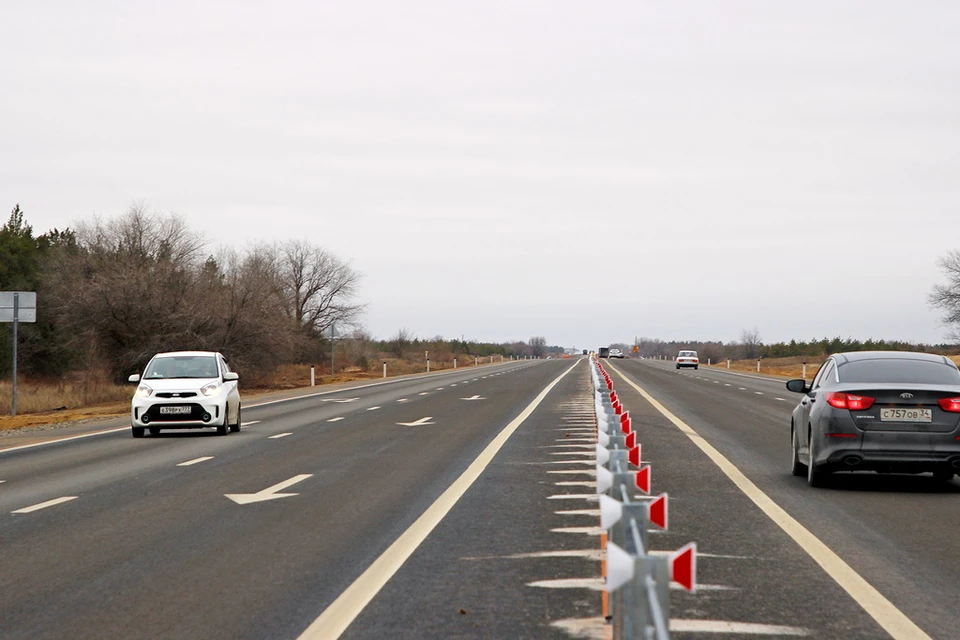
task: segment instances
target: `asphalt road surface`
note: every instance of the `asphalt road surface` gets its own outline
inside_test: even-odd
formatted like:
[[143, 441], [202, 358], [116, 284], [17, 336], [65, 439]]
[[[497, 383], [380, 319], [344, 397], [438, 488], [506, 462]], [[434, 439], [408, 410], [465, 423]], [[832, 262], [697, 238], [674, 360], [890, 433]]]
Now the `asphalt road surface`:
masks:
[[[602, 638], [610, 632], [600, 616], [599, 516], [594, 485], [593, 399], [586, 358], [506, 363], [244, 405], [244, 428], [237, 434], [175, 432], [134, 440], [127, 429], [58, 443], [0, 451], [0, 638]], [[652, 551], [669, 552], [693, 540], [699, 544], [698, 592], [672, 591], [671, 638], [808, 636], [820, 638], [959, 637], [960, 554], [953, 545], [960, 516], [958, 483], [938, 483], [928, 476], [884, 476], [862, 473], [838, 476], [823, 490], [789, 474], [789, 414], [797, 398], [776, 381], [706, 369], [675, 371], [669, 363], [633, 360], [604, 361], [640, 436], [644, 459], [652, 463], [654, 492], [670, 493], [670, 530], [650, 533]], [[825, 560], [822, 549], [758, 506], [759, 498], [704, 452], [703, 443], [711, 446], [758, 491], [840, 560]]]

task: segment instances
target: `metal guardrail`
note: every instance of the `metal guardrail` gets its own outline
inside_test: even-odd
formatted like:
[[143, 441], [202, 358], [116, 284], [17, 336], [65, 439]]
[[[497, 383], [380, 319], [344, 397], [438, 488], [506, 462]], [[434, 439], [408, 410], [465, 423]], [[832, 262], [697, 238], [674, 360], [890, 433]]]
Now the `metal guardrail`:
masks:
[[665, 640], [669, 638], [670, 600], [670, 583], [677, 582], [690, 591], [695, 591], [696, 544], [692, 543], [671, 554], [649, 552], [648, 531], [651, 525], [665, 530], [668, 526], [668, 497], [666, 493], [655, 497], [650, 496], [652, 470], [641, 458], [641, 446], [629, 415], [613, 389], [613, 381], [595, 358], [590, 373], [594, 387], [598, 434], [597, 457], [597, 491], [600, 495], [601, 527], [608, 533], [600, 538], [605, 551], [606, 595], [604, 599], [604, 614], [612, 624], [614, 640], [654, 639]]

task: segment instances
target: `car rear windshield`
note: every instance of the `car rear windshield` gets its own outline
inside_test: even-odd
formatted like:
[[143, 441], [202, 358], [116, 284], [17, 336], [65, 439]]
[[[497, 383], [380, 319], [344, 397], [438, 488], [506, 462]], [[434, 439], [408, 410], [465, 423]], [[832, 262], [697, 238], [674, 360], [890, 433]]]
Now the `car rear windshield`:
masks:
[[678, 356], [687, 357], [695, 357], [697, 356], [697, 352], [695, 351], [680, 351]]
[[846, 383], [901, 383], [955, 385], [960, 384], [960, 373], [957, 369], [946, 364], [919, 360], [899, 359], [878, 359], [847, 362], [839, 367], [839, 381]]

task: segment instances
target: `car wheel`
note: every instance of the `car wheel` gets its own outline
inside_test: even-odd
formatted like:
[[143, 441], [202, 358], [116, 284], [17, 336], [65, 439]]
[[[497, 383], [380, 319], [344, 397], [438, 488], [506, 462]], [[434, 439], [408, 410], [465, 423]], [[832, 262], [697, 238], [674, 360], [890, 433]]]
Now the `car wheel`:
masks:
[[695, 365], [693, 368], [696, 370], [698, 370], [698, 365]]
[[140, 438], [144, 437], [145, 433], [145, 428], [141, 427], [131, 427], [132, 437], [136, 438]]
[[229, 419], [229, 408], [227, 404], [225, 406], [222, 424], [217, 425], [217, 434], [222, 436], [226, 436], [230, 432]]
[[152, 436], [158, 436], [162, 430], [158, 427], [151, 427], [150, 426], [149, 431]]
[[795, 439], [795, 435], [793, 427], [791, 425], [791, 448], [792, 452], [791, 459], [791, 472], [793, 476], [802, 477], [807, 474], [807, 467], [799, 461], [798, 452]]
[[807, 466], [807, 477], [808, 485], [812, 487], [822, 487], [827, 474], [823, 471], [817, 469], [814, 463], [816, 455], [813, 442], [812, 434], [811, 434], [808, 448], [809, 454], [809, 462]]
[[230, 430], [233, 432], [239, 432], [241, 428], [241, 406], [239, 403], [238, 405], [236, 417], [236, 421], [234, 425], [231, 425]]
[[679, 364], [677, 366], [676, 364], [676, 369], [679, 370], [681, 368]]
[[948, 482], [952, 480], [955, 475], [953, 471], [947, 470], [938, 470], [933, 472], [933, 476], [935, 480], [942, 482]]

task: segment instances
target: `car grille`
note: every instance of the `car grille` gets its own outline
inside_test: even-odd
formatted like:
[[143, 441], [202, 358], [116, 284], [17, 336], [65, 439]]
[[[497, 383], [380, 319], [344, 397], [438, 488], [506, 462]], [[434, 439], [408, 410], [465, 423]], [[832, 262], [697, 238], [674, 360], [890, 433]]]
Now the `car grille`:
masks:
[[197, 392], [159, 392], [154, 395], [160, 398], [166, 398], [164, 399], [175, 398], [189, 398], [197, 396]]

